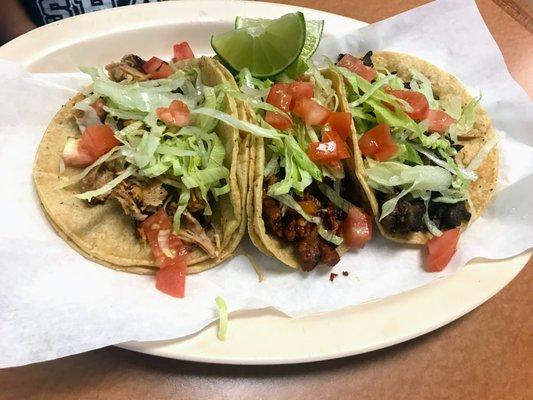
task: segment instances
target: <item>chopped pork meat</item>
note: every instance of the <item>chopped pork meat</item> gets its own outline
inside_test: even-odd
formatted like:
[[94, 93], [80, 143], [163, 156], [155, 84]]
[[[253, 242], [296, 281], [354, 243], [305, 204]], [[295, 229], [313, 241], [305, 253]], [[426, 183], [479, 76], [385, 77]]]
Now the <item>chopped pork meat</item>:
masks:
[[[190, 212], [186, 211], [183, 214], [182, 223], [178, 235], [183, 241], [195, 244], [201, 248], [212, 258], [216, 258], [218, 255], [218, 250], [213, 243], [213, 240], [209, 238], [204, 228]], [[215, 236], [215, 242], [219, 241]]]
[[[329, 266], [335, 265], [340, 259], [336, 247], [328, 242], [318, 235], [316, 224], [309, 222], [293, 209], [287, 208], [284, 214], [279, 202], [267, 195], [268, 187], [279, 179], [270, 177], [265, 180], [265, 186], [263, 192], [263, 218], [267, 231], [280, 239], [294, 243], [295, 249], [299, 257], [302, 270], [309, 271], [315, 268], [318, 264], [323, 263]], [[337, 208], [320, 194], [310, 189], [302, 196], [295, 199], [305, 212], [311, 215], [321, 217], [325, 228], [331, 231], [337, 235], [341, 235], [343, 221], [346, 217], [345, 213]]]
[[144, 221], [149, 215], [154, 213], [158, 208], [162, 206], [168, 194], [161, 182], [157, 181], [146, 182], [135, 178], [130, 178], [125, 180], [115, 187], [109, 195], [109, 198], [113, 198], [117, 200], [122, 207], [125, 214], [129, 215], [137, 221]]
[[106, 70], [107, 70], [111, 79], [116, 82], [120, 82], [126, 79], [129, 79], [133, 81], [144, 81], [149, 80], [150, 76], [144, 72], [142, 67], [145, 62], [140, 57], [130, 54], [123, 57], [120, 62], [112, 63], [106, 66]]

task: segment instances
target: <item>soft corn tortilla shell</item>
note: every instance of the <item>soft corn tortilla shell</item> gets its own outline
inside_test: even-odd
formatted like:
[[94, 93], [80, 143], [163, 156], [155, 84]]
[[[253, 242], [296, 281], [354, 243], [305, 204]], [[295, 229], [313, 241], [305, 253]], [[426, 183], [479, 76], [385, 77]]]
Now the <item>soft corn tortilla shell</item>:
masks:
[[[299, 258], [293, 243], [282, 240], [267, 232], [262, 215], [263, 178], [263, 174], [265, 163], [265, 151], [263, 138], [258, 137], [254, 137], [253, 141], [249, 175], [250, 183], [249, 183], [247, 207], [248, 221], [248, 231], [251, 241], [260, 251], [269, 256], [275, 257], [284, 264], [293, 268], [299, 268]], [[338, 87], [342, 85], [342, 79], [338, 74], [330, 70], [324, 70], [320, 72], [333, 82], [333, 87]], [[348, 173], [345, 179], [351, 179], [359, 191], [358, 181], [355, 176], [355, 166], [353, 160], [347, 164], [348, 169]], [[248, 104], [243, 106], [247, 109], [248, 121], [253, 122], [256, 120], [255, 113]], [[347, 250], [342, 245], [336, 248], [340, 256]], [[356, 136], [352, 136], [352, 141]]]
[[[374, 53], [372, 59], [376, 68], [385, 68], [390, 71], [396, 71], [399, 77], [405, 80], [410, 80], [411, 76], [410, 69], [415, 69], [424, 74], [431, 81], [433, 92], [439, 99], [441, 105], [447, 106], [453, 97], [460, 96], [463, 108], [471, 101], [472, 97], [458, 79], [426, 61], [408, 54], [384, 51]], [[490, 200], [497, 182], [498, 170], [498, 149], [494, 148], [476, 171], [478, 177], [477, 181], [471, 183], [471, 188], [470, 192], [473, 208], [469, 210], [472, 214], [471, 222], [480, 215]], [[379, 223], [380, 209], [374, 190], [367, 183], [363, 160], [359, 147], [355, 146], [355, 155], [356, 173], [367, 195], [381, 233], [386, 237], [396, 242], [416, 244], [425, 244], [433, 236], [428, 232], [416, 232], [408, 234], [396, 234], [389, 232]], [[473, 128], [466, 137], [462, 137], [460, 141], [464, 146], [457, 156], [463, 165], [468, 165], [483, 145], [494, 137], [494, 131], [490, 120], [486, 112], [478, 106], [476, 118]], [[338, 85], [337, 89], [340, 99], [340, 108], [344, 111], [349, 111], [346, 93], [344, 85]], [[465, 229], [468, 224], [464, 223], [460, 229]]]
[[[60, 236], [70, 245], [87, 258], [112, 268], [129, 272], [148, 274], [157, 271], [157, 267], [152, 256], [150, 248], [138, 238], [132, 219], [124, 214], [118, 202], [109, 201], [101, 205], [91, 206], [73, 196], [81, 190], [76, 186], [56, 190], [57, 184], [67, 177], [75, 175], [81, 170], [68, 168], [60, 177], [59, 168], [62, 151], [67, 138], [79, 136], [78, 128], [73, 115], [73, 105], [84, 96], [79, 94], [62, 107], [50, 123], [43, 137], [36, 156], [33, 174], [37, 192], [47, 217]], [[188, 273], [200, 272], [218, 264], [231, 256], [243, 236], [245, 228], [244, 202], [247, 189], [247, 170], [239, 167], [248, 162], [249, 143], [241, 140], [238, 131], [220, 121], [216, 130], [226, 149], [226, 157], [224, 163], [230, 171], [230, 192], [220, 198], [213, 208], [213, 229], [219, 233], [221, 245], [219, 254], [216, 259], [209, 258], [202, 250], [196, 249], [188, 255]], [[200, 68], [203, 82], [207, 85], [214, 86], [226, 80], [225, 76], [219, 69], [219, 64], [211, 59], [204, 57], [183, 64]], [[225, 99], [226, 112], [238, 117], [238, 111], [233, 99]]]

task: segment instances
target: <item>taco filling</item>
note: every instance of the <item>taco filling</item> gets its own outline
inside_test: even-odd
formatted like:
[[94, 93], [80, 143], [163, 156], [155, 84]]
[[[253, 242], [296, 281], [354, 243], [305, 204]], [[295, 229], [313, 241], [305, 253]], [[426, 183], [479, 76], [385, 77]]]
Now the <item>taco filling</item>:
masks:
[[[199, 250], [204, 254], [203, 258], [217, 260], [221, 251], [221, 238], [220, 215], [216, 216], [219, 199], [230, 191], [230, 172], [226, 160], [230, 157], [223, 141], [215, 131], [220, 117], [231, 124], [240, 123], [235, 117], [223, 111], [225, 96], [221, 88], [207, 86], [202, 80], [202, 73], [188, 45], [175, 45], [175, 57], [170, 64], [155, 57], [147, 61], [130, 54], [104, 68], [81, 68], [94, 82], [74, 106], [74, 114], [81, 134], [80, 138], [68, 138], [62, 157], [65, 166], [85, 169], [60, 184], [61, 189], [78, 183], [80, 190], [75, 196], [96, 207], [107, 202], [116, 202], [137, 228], [139, 240], [148, 244], [159, 267], [156, 284], [159, 289], [174, 296], [183, 297], [188, 254]], [[217, 113], [213, 116], [202, 114], [202, 110]]]
[[[332, 267], [340, 261], [340, 250], [352, 247], [362, 247], [371, 237], [371, 217], [346, 199], [353, 200], [355, 189], [350, 183], [346, 162], [354, 156], [350, 148], [351, 138], [351, 113], [338, 111], [338, 98], [329, 79], [323, 76], [310, 61], [307, 72], [294, 80], [285, 76], [277, 82], [253, 78], [248, 70], [242, 69], [237, 78], [242, 93], [228, 93], [244, 101], [255, 110], [257, 124], [274, 132], [268, 137], [263, 137], [261, 148], [264, 164], [255, 166], [260, 172], [260, 187], [250, 190], [261, 190], [260, 204], [254, 204], [254, 211], [262, 221], [268, 235], [280, 241], [283, 247], [292, 246], [292, 253], [296, 255], [297, 264], [302, 270], [309, 271], [321, 263]], [[258, 229], [253, 223], [249, 230]]]

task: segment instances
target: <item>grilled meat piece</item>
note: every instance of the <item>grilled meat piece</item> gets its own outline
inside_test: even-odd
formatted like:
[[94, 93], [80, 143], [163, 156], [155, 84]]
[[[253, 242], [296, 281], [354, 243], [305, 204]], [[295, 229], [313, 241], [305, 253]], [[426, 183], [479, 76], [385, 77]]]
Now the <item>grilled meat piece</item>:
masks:
[[206, 205], [205, 201], [198, 195], [197, 190], [193, 189], [190, 192], [190, 196], [189, 201], [187, 205], [187, 210], [192, 213], [199, 211], [204, 209]]
[[122, 207], [125, 214], [129, 215], [137, 221], [143, 221], [151, 214], [155, 212], [158, 208], [162, 206], [168, 194], [161, 182], [157, 181], [146, 182], [135, 178], [128, 178], [115, 187], [109, 195], [109, 198], [113, 198], [117, 200]]
[[317, 242], [318, 248], [320, 252], [321, 256], [321, 261], [328, 266], [332, 267], [340, 261], [340, 257], [334, 245], [333, 245], [321, 238], [319, 238]]
[[330, 230], [336, 235], [341, 235], [342, 229], [342, 225], [343, 221], [346, 217], [346, 214], [341, 210], [337, 208], [329, 201], [326, 210], [322, 211], [320, 215], [323, 219], [323, 223], [326, 229]]
[[183, 213], [182, 224], [178, 233], [176, 234], [184, 241], [193, 244], [203, 249], [212, 259], [219, 255], [218, 247], [212, 241], [218, 242], [218, 238], [214, 236], [213, 240], [208, 236], [204, 228], [190, 212], [186, 211]]
[[300, 259], [300, 266], [303, 271], [310, 271], [314, 269], [319, 263], [321, 258], [321, 254], [320, 250], [318, 246], [318, 237], [315, 229], [312, 234], [301, 240], [296, 243], [296, 249]]
[[282, 238], [283, 236], [282, 216], [281, 212], [281, 208], [279, 202], [270, 197], [266, 196], [263, 200], [263, 218], [265, 222], [267, 229], [277, 237]]
[[[398, 202], [395, 208], [391, 213], [381, 220], [382, 225], [389, 231], [395, 233], [405, 233], [422, 231], [426, 231], [427, 228], [423, 220], [425, 209], [424, 202], [416, 200], [412, 202], [402, 198]], [[394, 197], [394, 194], [385, 196], [384, 202], [393, 197]]]
[[374, 67], [371, 57], [372, 57], [373, 53], [372, 51], [368, 51], [361, 59], [361, 60], [363, 63], [365, 65], [369, 67]]
[[[311, 234], [313, 228], [311, 223], [307, 221], [302, 217], [298, 214], [294, 212], [288, 212], [282, 217], [283, 236], [286, 240], [291, 242], [295, 240], [304, 238], [310, 234]], [[292, 209], [289, 210], [293, 211]]]
[[446, 230], [460, 226], [463, 221], [469, 221], [471, 217], [471, 213], [466, 210], [466, 201], [462, 201], [454, 204], [438, 203], [430, 202], [429, 212], [430, 218], [439, 221], [438, 225], [439, 229]]
[[126, 79], [130, 79], [133, 81], [145, 81], [149, 79], [150, 75], [146, 74], [143, 69], [144, 60], [137, 56], [132, 54], [128, 54], [122, 58], [120, 62], [112, 63], [106, 66], [106, 69], [109, 73], [111, 79], [116, 82], [120, 82]]

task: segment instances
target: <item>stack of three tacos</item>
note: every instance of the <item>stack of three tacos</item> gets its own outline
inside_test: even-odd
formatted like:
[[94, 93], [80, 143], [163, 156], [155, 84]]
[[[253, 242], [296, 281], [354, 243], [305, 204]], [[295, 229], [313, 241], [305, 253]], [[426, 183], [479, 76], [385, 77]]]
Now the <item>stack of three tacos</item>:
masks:
[[[488, 117], [457, 79], [424, 61], [405, 54], [382, 52], [360, 58], [344, 56], [338, 64], [318, 72], [313, 66], [297, 80], [273, 84], [240, 74], [238, 87], [232, 74], [215, 59], [205, 57], [145, 68], [148, 63], [131, 54], [104, 70], [87, 70], [94, 80], [92, 85], [66, 104], [50, 123], [38, 151], [33, 172], [37, 190], [48, 219], [65, 240], [87, 258], [116, 269], [138, 273], [171, 271], [161, 266], [177, 265], [181, 275], [200, 272], [219, 264], [233, 255], [246, 230], [257, 249], [291, 267], [310, 270], [319, 264], [335, 265], [349, 247], [361, 247], [371, 238], [372, 214], [382, 235], [394, 241], [421, 245], [446, 232], [463, 229], [482, 212], [491, 196], [497, 177], [497, 150], [493, 148], [494, 134]], [[409, 99], [402, 92], [423, 93], [433, 112], [446, 110], [453, 121], [440, 119], [437, 128], [415, 114]], [[93, 123], [112, 127], [116, 141], [100, 152], [86, 145], [94, 131]], [[382, 134], [383, 125], [388, 125], [388, 136]], [[183, 295], [183, 287], [173, 294]]]

